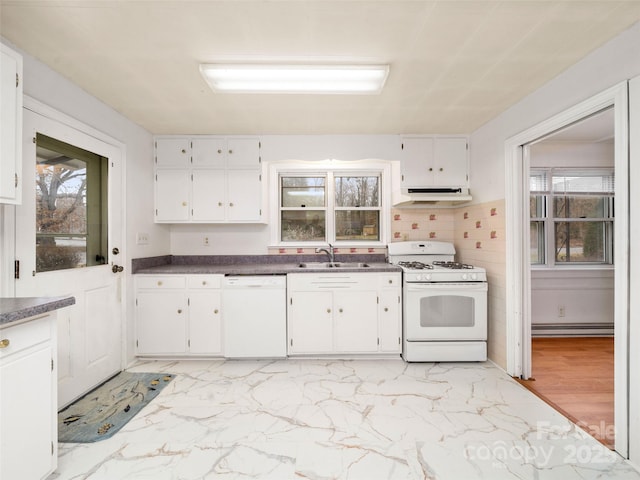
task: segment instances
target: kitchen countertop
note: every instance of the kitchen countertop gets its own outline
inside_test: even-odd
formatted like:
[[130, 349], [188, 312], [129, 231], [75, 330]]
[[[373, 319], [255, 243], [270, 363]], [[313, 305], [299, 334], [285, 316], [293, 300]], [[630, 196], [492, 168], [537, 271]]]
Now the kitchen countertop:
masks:
[[28, 318], [36, 316], [75, 304], [75, 298], [71, 296], [67, 297], [38, 297], [0, 298], [0, 328], [11, 326]]
[[282, 275], [290, 273], [311, 273], [400, 272], [400, 267], [384, 262], [384, 255], [377, 255], [336, 255], [335, 262], [340, 263], [366, 263], [369, 267], [359, 267], [355, 266], [347, 267], [329, 268], [311, 265], [305, 268], [300, 267], [301, 263], [312, 264], [322, 262], [326, 258], [315, 255], [264, 255], [242, 256], [173, 256], [153, 257], [142, 259], [133, 259], [132, 264], [132, 273], [137, 274], [214, 274], [237, 275]]

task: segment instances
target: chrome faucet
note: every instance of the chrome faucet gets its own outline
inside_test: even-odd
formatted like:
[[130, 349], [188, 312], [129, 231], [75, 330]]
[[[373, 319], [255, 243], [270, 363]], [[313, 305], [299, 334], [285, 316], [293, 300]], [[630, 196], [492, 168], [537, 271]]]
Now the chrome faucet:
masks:
[[329, 245], [329, 249], [323, 248], [316, 248], [315, 252], [317, 253], [321, 253], [322, 252], [326, 253], [329, 257], [330, 262], [333, 263], [335, 262], [334, 252], [334, 248], [331, 244], [327, 244]]

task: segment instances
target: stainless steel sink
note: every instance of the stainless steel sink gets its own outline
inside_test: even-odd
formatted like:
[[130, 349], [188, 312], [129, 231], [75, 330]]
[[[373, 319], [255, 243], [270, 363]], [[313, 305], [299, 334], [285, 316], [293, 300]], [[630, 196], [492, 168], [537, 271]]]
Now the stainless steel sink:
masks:
[[351, 262], [309, 262], [307, 263], [301, 263], [297, 266], [300, 268], [316, 269], [333, 268], [367, 268], [371, 266], [367, 263]]

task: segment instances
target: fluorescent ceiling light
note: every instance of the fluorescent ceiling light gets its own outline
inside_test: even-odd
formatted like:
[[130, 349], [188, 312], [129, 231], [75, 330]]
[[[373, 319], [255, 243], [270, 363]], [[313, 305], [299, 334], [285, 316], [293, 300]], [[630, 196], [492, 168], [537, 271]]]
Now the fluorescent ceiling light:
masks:
[[389, 69], [388, 65], [355, 65], [351, 66], [341, 65], [274, 65], [200, 64], [200, 71], [207, 82], [215, 92], [241, 93], [326, 94], [379, 94], [386, 80]]

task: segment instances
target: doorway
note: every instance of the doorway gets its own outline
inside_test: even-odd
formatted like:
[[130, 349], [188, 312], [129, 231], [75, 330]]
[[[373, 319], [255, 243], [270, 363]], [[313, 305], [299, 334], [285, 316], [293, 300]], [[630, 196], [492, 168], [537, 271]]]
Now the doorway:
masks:
[[614, 270], [614, 324], [615, 328], [614, 379], [614, 413], [616, 429], [616, 452], [628, 458], [629, 436], [628, 396], [629, 392], [628, 363], [629, 310], [629, 188], [628, 91], [627, 82], [623, 82], [549, 119], [505, 141], [505, 165], [507, 186], [506, 197], [507, 223], [507, 257], [514, 261], [507, 263], [507, 310], [508, 314], [507, 357], [507, 369], [510, 374], [525, 379], [531, 378], [531, 296], [531, 265], [530, 261], [531, 241], [528, 228], [524, 228], [530, 207], [529, 162], [525, 146], [613, 106], [614, 126], [614, 164], [617, 180], [615, 186], [615, 221], [613, 226]]
[[15, 296], [49, 296], [74, 295], [76, 304], [58, 312], [58, 408], [63, 407], [119, 371], [123, 365], [122, 340], [123, 305], [121, 299], [124, 278], [118, 267], [124, 263], [122, 201], [122, 178], [124, 149], [114, 141], [100, 138], [100, 134], [60, 113], [34, 103], [35, 107], [24, 109], [23, 158], [23, 203], [15, 208], [15, 259], [19, 262], [20, 270], [14, 282]]

